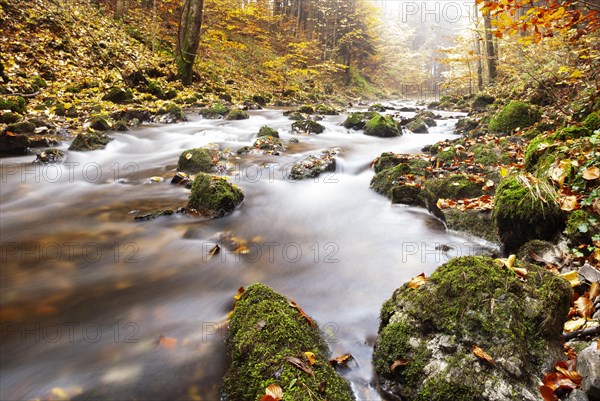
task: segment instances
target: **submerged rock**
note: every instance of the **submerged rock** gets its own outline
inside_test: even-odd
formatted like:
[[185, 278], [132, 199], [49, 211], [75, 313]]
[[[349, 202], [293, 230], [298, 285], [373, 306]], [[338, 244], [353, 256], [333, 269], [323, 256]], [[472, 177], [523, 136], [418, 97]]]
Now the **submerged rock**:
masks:
[[[373, 356], [374, 366], [382, 391], [392, 399], [428, 401], [473, 401], [538, 400], [539, 377], [555, 360], [563, 357], [561, 339], [562, 327], [569, 309], [571, 290], [568, 282], [542, 268], [517, 261], [516, 266], [529, 269], [526, 281], [521, 281], [513, 271], [501, 266], [493, 259], [485, 257], [463, 257], [454, 259], [438, 268], [424, 285], [417, 289], [412, 289], [406, 284], [395, 291], [392, 297], [382, 306], [380, 327]], [[493, 363], [478, 358], [473, 351], [476, 345], [491, 357]]]
[[215, 163], [213, 157], [213, 150], [206, 148], [196, 148], [194, 149], [188, 149], [181, 154], [178, 160], [178, 170], [190, 174], [195, 174], [200, 172], [207, 173], [215, 172]]
[[[236, 302], [225, 341], [228, 354], [227, 371], [224, 378], [222, 399], [226, 401], [238, 401], [257, 400], [265, 395], [265, 389], [272, 384], [278, 385], [283, 391], [284, 400], [307, 400], [350, 401], [355, 399], [350, 384], [337, 374], [328, 361], [330, 355], [327, 345], [321, 336], [315, 323], [296, 306], [283, 296], [261, 284], [253, 284], [244, 291]], [[312, 365], [307, 353], [315, 358]]]
[[192, 185], [191, 192], [188, 203], [188, 209], [193, 209], [203, 216], [214, 218], [222, 217], [232, 212], [235, 208], [241, 204], [244, 199], [244, 194], [240, 188], [230, 182], [227, 178], [203, 173], [199, 173], [196, 177]]
[[41, 152], [41, 153], [37, 154], [36, 158], [32, 163], [39, 164], [49, 164], [62, 163], [65, 158], [65, 154], [61, 150], [57, 149], [45, 149], [47, 150]]
[[114, 139], [103, 133], [99, 132], [89, 132], [85, 133], [81, 133], [77, 135], [67, 150], [74, 151], [89, 151], [103, 149], [106, 147], [109, 142]]
[[334, 149], [332, 150], [324, 150], [321, 155], [310, 155], [303, 160], [292, 165], [289, 176], [289, 179], [294, 180], [299, 180], [318, 177], [321, 173], [326, 172], [335, 171], [336, 167], [336, 160], [335, 156], [338, 150]]
[[394, 120], [391, 116], [384, 116], [377, 114], [372, 118], [365, 124], [364, 131], [365, 135], [381, 137], [393, 137], [402, 135], [401, 130], [399, 123]]
[[148, 213], [142, 214], [134, 217], [135, 222], [136, 221], [147, 221], [156, 219], [163, 216], [170, 216], [174, 214], [175, 212], [171, 209], [158, 209]]
[[324, 133], [325, 127], [317, 122], [311, 119], [305, 119], [294, 122], [292, 125], [292, 131], [295, 133], [315, 134], [319, 134]]
[[0, 135], [0, 153], [15, 154], [27, 154], [30, 148], [38, 148], [49, 147], [58, 145], [57, 141], [53, 139], [40, 136], [16, 135], [6, 132], [2, 132]]

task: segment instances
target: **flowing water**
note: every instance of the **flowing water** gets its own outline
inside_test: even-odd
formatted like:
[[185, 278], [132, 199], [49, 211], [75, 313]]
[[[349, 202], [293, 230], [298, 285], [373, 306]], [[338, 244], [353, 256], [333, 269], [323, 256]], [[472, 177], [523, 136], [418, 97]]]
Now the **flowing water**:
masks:
[[[395, 289], [422, 271], [428, 274], [453, 255], [474, 253], [483, 243], [447, 232], [442, 224], [422, 209], [395, 205], [369, 188], [372, 160], [384, 151], [415, 153], [427, 144], [451, 137], [455, 119], [441, 120], [427, 135], [409, 134], [396, 138], [374, 138], [339, 126], [345, 116], [325, 117], [326, 133], [315, 136], [298, 135], [300, 143], [291, 145], [282, 156], [247, 155], [230, 159], [227, 173], [247, 194], [243, 205], [226, 218], [207, 220], [179, 214], [144, 222], [133, 222], [134, 214], [165, 207], [174, 208], [185, 206], [189, 191], [169, 183], [182, 150], [212, 144], [234, 150], [252, 143], [260, 127], [266, 124], [278, 129], [285, 143], [291, 138], [290, 121], [278, 110], [253, 111], [248, 121], [205, 120], [192, 116], [190, 122], [165, 126], [144, 126], [131, 132], [110, 134], [115, 138], [103, 151], [68, 152], [64, 166], [32, 166], [32, 156], [1, 159], [1, 298], [2, 328], [0, 400], [72, 397], [77, 399], [144, 400], [217, 400], [225, 365], [223, 324], [238, 288], [260, 281], [294, 300], [319, 323], [334, 355], [351, 353], [358, 364], [345, 372], [360, 400], [381, 400], [375, 388], [370, 359], [378, 325], [379, 308]], [[336, 172], [299, 183], [286, 179], [289, 163], [331, 147], [340, 147]], [[231, 236], [251, 241], [249, 254], [241, 255], [227, 249], [209, 259], [209, 251], [218, 240]], [[152, 176], [166, 177], [163, 182], [149, 182]], [[435, 249], [445, 243], [451, 250]]]

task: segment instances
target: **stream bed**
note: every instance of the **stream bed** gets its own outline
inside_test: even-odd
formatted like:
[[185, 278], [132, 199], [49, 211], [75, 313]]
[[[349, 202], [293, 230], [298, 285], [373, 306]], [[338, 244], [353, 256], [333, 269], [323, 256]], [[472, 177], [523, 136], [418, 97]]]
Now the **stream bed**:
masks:
[[[395, 138], [373, 138], [340, 126], [346, 115], [324, 117], [325, 133], [312, 136], [290, 134], [291, 122], [279, 109], [252, 111], [250, 119], [240, 121], [206, 120], [192, 114], [189, 122], [163, 126], [144, 125], [130, 132], [109, 134], [115, 138], [104, 150], [89, 152], [68, 152], [65, 165], [33, 166], [34, 155], [0, 159], [1, 307], [2, 317], [0, 400], [70, 397], [74, 399], [133, 400], [217, 400], [225, 367], [224, 324], [238, 288], [260, 281], [297, 302], [321, 326], [334, 356], [349, 353], [356, 359], [356, 366], [342, 372], [351, 383], [359, 400], [382, 400], [375, 388], [370, 360], [377, 331], [380, 305], [403, 283], [424, 271], [427, 275], [451, 257], [474, 253], [486, 243], [445, 231], [444, 225], [424, 209], [395, 205], [368, 187], [374, 173], [369, 165], [381, 152], [416, 153], [427, 144], [450, 138], [457, 119], [438, 120], [428, 134], [410, 134]], [[284, 144], [293, 136], [300, 140], [280, 156], [253, 155], [235, 156], [229, 161], [227, 175], [246, 192], [244, 204], [229, 216], [211, 221], [180, 214], [143, 222], [133, 222], [134, 215], [156, 209], [185, 207], [190, 190], [170, 184], [180, 154], [186, 149], [212, 144], [233, 150], [252, 143], [263, 124], [278, 129]], [[336, 172], [300, 182], [287, 179], [290, 163], [332, 147], [339, 147]], [[249, 241], [249, 254], [243, 255], [225, 249], [211, 258], [208, 251], [224, 237]], [[164, 177], [163, 182], [151, 182], [154, 176]]]

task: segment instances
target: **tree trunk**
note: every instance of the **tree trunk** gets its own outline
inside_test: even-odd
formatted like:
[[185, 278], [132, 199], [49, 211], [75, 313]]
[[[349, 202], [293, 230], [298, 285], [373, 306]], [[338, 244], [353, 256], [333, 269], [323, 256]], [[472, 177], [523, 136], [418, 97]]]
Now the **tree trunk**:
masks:
[[184, 0], [180, 17], [178, 31], [176, 57], [176, 62], [178, 67], [179, 77], [184, 85], [189, 85], [192, 79], [193, 67], [200, 41], [203, 7], [203, 0]]
[[123, 19], [125, 15], [127, 4], [127, 0], [117, 0], [116, 4], [115, 13], [115, 19]]
[[487, 63], [489, 79], [490, 83], [494, 82], [497, 77], [497, 56], [494, 47], [492, 31], [491, 24], [491, 18], [489, 12], [485, 12], [483, 16], [484, 21], [485, 39], [485, 46], [487, 58]]

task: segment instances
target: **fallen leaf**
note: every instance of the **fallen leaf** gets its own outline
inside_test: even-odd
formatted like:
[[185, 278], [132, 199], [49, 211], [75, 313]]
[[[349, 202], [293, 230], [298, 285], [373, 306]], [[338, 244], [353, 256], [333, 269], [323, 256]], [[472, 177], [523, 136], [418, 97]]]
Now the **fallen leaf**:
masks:
[[553, 389], [545, 385], [541, 385], [539, 389], [542, 396], [545, 401], [558, 401], [559, 399], [555, 394]]
[[589, 294], [585, 294], [584, 296], [579, 297], [574, 303], [577, 313], [582, 317], [587, 318], [591, 317], [592, 313], [594, 312], [594, 308], [592, 303], [590, 299], [585, 295], [589, 296]]
[[300, 369], [306, 373], [312, 376], [314, 375], [314, 374], [311, 368], [304, 363], [301, 359], [294, 357], [288, 357], [287, 356], [286, 361]]
[[570, 320], [566, 322], [565, 321], [564, 328], [563, 326], [565, 332], [572, 332], [578, 330], [584, 326], [586, 324], [587, 320], [586, 318], [579, 318], [575, 320]]
[[345, 354], [338, 357], [331, 359], [329, 362], [332, 366], [337, 367], [347, 367], [350, 362], [354, 360], [353, 356], [350, 354]]
[[489, 363], [494, 366], [496, 366], [496, 364], [492, 357], [483, 350], [483, 349], [476, 345], [472, 345], [471, 350], [472, 352], [478, 359], [487, 361]]
[[265, 395], [263, 395], [260, 399], [260, 401], [280, 401], [283, 397], [283, 391], [280, 385], [273, 383], [268, 386], [265, 390]]
[[399, 360], [395, 360], [393, 364], [390, 367], [390, 371], [392, 372], [397, 368], [401, 366], [405, 366], [408, 365], [409, 361], [407, 360], [401, 359], [397, 359]]
[[303, 354], [305, 354], [311, 366], [315, 364], [316, 360], [315, 356], [313, 352], [306, 352]]
[[193, 156], [191, 153], [187, 153], [185, 156], [186, 160], [190, 160]]
[[597, 282], [592, 283], [590, 287], [589, 294], [589, 298], [591, 299], [595, 299], [599, 294], [600, 296], [600, 282], [595, 281]]
[[578, 273], [576, 270], [569, 272], [560, 274], [559, 276], [565, 279], [570, 282], [572, 287], [575, 287], [581, 284]]
[[543, 384], [548, 387], [554, 391], [558, 389], [574, 389], [578, 386], [575, 383], [563, 374], [559, 372], [553, 372], [545, 375], [543, 380]]
[[306, 319], [311, 326], [316, 327], [316, 324], [313, 319], [309, 317], [295, 301], [289, 300], [288, 302], [290, 306], [291, 306], [298, 310], [301, 315]]
[[421, 274], [411, 279], [408, 284], [409, 288], [413, 289], [417, 289], [419, 288], [426, 283], [427, 279], [424, 273], [421, 273]]
[[559, 373], [563, 375], [575, 384], [575, 387], [582, 382], [583, 378], [575, 369], [575, 363], [577, 362], [572, 360], [567, 362], [563, 361], [557, 362], [554, 367]]
[[582, 176], [585, 180], [594, 180], [599, 178], [600, 176], [600, 169], [596, 166], [592, 166], [588, 167], [583, 171]]
[[177, 348], [177, 344], [178, 340], [175, 338], [166, 337], [161, 335], [158, 343], [159, 347], [165, 349], [170, 350], [174, 350]]
[[571, 211], [576, 210], [580, 208], [580, 206], [577, 199], [577, 196], [573, 195], [569, 195], [571, 196], [560, 197], [558, 200], [563, 211]]
[[241, 295], [245, 292], [245, 288], [242, 286], [243, 287], [239, 287], [238, 290], [237, 294], [234, 297], [234, 298], [236, 301], [240, 299]]

